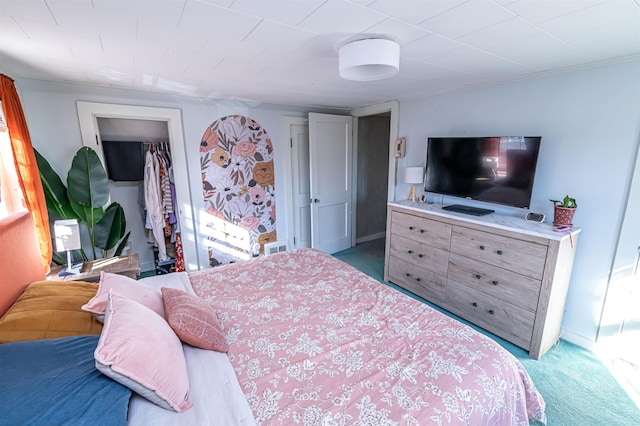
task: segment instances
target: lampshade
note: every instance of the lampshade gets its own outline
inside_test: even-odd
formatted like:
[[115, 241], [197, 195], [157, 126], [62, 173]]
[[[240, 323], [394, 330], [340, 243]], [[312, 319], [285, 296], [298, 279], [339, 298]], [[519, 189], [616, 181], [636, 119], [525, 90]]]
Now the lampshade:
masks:
[[382, 79], [394, 76], [399, 72], [399, 61], [400, 49], [399, 44], [391, 40], [383, 39], [364, 39], [351, 42], [343, 46], [339, 49], [339, 74], [341, 78], [349, 80], [362, 81], [370, 81]]
[[68, 220], [58, 220], [54, 222], [54, 230], [56, 249], [57, 252], [81, 249], [81, 245], [79, 227], [78, 223], [76, 219], [70, 219]]
[[404, 175], [404, 182], [411, 184], [418, 184], [423, 182], [424, 171], [424, 167], [406, 167]]

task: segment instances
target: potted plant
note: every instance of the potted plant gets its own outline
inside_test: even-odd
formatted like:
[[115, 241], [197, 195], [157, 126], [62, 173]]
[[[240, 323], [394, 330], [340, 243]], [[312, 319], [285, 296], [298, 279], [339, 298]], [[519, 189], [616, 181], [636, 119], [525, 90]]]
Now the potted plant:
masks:
[[554, 205], [554, 215], [553, 226], [572, 226], [572, 222], [577, 206], [576, 200], [572, 198], [567, 195], [561, 200], [550, 200]]
[[[88, 147], [82, 147], [77, 152], [73, 159], [67, 178], [67, 187], [46, 160], [34, 149], [45, 196], [50, 222], [60, 219], [77, 219], [80, 224], [85, 223], [91, 245], [92, 259], [113, 257], [121, 255], [131, 233], [126, 233], [126, 222], [124, 210], [119, 203], [113, 202], [107, 205], [109, 198], [109, 186], [107, 174], [99, 158], [94, 150]], [[79, 250], [84, 261], [90, 260], [83, 248]], [[59, 263], [64, 263], [64, 259], [54, 257], [54, 262]], [[101, 249], [102, 253], [97, 252], [96, 248]]]

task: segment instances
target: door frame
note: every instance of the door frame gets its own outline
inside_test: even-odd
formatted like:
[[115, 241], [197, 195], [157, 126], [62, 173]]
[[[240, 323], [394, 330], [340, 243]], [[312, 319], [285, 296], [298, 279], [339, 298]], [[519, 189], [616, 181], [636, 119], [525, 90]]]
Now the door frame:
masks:
[[294, 180], [292, 162], [292, 143], [293, 136], [291, 133], [291, 126], [293, 125], [308, 126], [308, 118], [304, 117], [284, 117], [284, 130], [283, 134], [288, 138], [289, 143], [284, 151], [283, 163], [286, 169], [285, 174], [286, 207], [287, 217], [286, 223], [287, 235], [287, 239], [289, 247], [294, 248], [295, 246], [294, 242], [295, 230], [294, 215], [295, 213], [293, 201], [293, 178]]
[[195, 213], [191, 197], [188, 179], [186, 153], [180, 109], [124, 105], [78, 101], [76, 102], [83, 145], [91, 147], [95, 150], [103, 164], [105, 164], [97, 118], [138, 119], [142, 120], [163, 121], [167, 123], [169, 140], [173, 163], [182, 168], [186, 172], [174, 174], [177, 204], [179, 209], [180, 226], [186, 271], [200, 270], [197, 242], [195, 236]]
[[[366, 116], [384, 113], [390, 113], [389, 158], [387, 196], [388, 203], [395, 200], [395, 180], [397, 164], [394, 155], [394, 144], [399, 132], [399, 101], [393, 100], [385, 102], [354, 109], [349, 113], [354, 117], [353, 132], [352, 175], [352, 182], [355, 187], [357, 183], [358, 160], [357, 156], [358, 144], [358, 118]], [[283, 125], [284, 129], [283, 134], [289, 138], [289, 143], [284, 151], [283, 163], [287, 168], [285, 175], [286, 205], [287, 217], [286, 224], [289, 247], [294, 247], [293, 240], [295, 230], [294, 226], [293, 189], [293, 173], [291, 165], [292, 157], [290, 125], [308, 125], [308, 119], [304, 117], [284, 117]], [[357, 207], [357, 191], [352, 191], [352, 230], [356, 229]], [[352, 246], [356, 246], [356, 234], [352, 231]]]
[[640, 229], [637, 225], [637, 219], [640, 215], [640, 137], [636, 149], [632, 173], [626, 192], [627, 196], [624, 208], [624, 214], [620, 225], [614, 254], [608, 280], [595, 340], [598, 350], [608, 353], [610, 357], [615, 358], [619, 356], [617, 344], [623, 338], [623, 329], [630, 310], [627, 306], [627, 302], [630, 292], [639, 290], [633, 287], [637, 282], [637, 264], [640, 239]]

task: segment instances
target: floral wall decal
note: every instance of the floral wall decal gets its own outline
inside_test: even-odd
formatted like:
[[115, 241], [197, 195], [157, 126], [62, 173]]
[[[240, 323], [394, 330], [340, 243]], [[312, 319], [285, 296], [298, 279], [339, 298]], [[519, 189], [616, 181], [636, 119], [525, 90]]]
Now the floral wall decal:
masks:
[[211, 266], [228, 263], [247, 258], [251, 255], [254, 244], [260, 244], [260, 252], [264, 253], [264, 244], [276, 241], [276, 230], [275, 186], [272, 142], [260, 124], [250, 118], [239, 115], [232, 115], [215, 120], [204, 132], [200, 145], [201, 169], [205, 207], [208, 214], [207, 233], [210, 244], [209, 250], [209, 261]]

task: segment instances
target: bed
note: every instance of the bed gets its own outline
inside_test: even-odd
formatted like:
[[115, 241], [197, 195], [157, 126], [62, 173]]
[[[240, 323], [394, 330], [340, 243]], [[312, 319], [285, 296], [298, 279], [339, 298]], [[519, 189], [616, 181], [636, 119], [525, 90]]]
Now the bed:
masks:
[[[167, 424], [267, 425], [286, 424], [313, 425], [383, 425], [466, 424], [524, 425], [545, 423], [545, 403], [520, 362], [491, 339], [461, 323], [379, 282], [331, 256], [312, 249], [300, 249], [191, 273], [171, 274], [138, 281], [137, 285], [158, 289], [175, 288], [202, 301], [216, 316], [224, 333], [228, 352], [202, 349], [180, 342], [188, 374], [188, 409], [180, 413], [157, 405], [129, 389], [128, 404], [117, 416], [122, 424]], [[90, 346], [96, 339], [78, 342], [91, 337], [70, 336], [41, 340], [57, 343], [71, 342], [75, 346]], [[12, 349], [26, 342], [0, 344], [0, 361], [3, 347]], [[30, 286], [30, 276], [21, 286], [23, 291]], [[8, 266], [1, 262], [0, 275]], [[112, 328], [105, 318], [104, 329]], [[0, 388], [0, 401], [6, 400]], [[100, 339], [107, 333], [102, 329]], [[123, 400], [121, 392], [116, 399]]]

